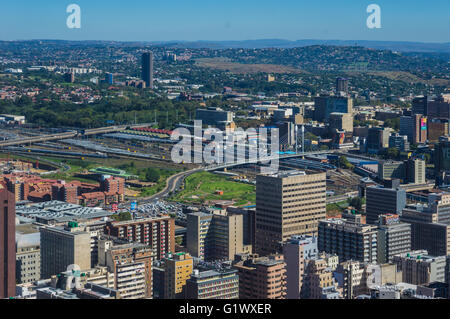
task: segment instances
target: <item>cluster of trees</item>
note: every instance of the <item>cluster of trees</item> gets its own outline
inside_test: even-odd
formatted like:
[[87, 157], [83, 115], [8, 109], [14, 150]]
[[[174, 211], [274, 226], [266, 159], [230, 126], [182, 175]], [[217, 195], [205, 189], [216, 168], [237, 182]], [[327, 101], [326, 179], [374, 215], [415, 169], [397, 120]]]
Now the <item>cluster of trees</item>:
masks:
[[160, 128], [172, 129], [175, 124], [194, 118], [195, 114], [195, 110], [198, 106], [196, 102], [171, 100], [160, 98], [149, 99], [138, 96], [123, 98], [106, 98], [94, 103], [77, 104], [53, 99], [49, 102], [38, 99], [35, 103], [29, 97], [22, 97], [14, 102], [8, 101], [0, 101], [0, 113], [19, 114], [26, 114], [28, 122], [36, 124], [44, 127], [63, 127], [92, 128], [106, 126], [109, 121], [113, 121], [117, 124], [130, 124], [134, 123], [135, 119], [139, 122], [155, 122], [155, 116]]

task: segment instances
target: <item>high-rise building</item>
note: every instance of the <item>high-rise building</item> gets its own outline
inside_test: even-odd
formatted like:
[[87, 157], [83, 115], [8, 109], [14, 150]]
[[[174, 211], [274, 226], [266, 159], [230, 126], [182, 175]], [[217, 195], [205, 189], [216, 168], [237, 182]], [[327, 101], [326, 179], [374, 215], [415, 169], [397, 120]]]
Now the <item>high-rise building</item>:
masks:
[[448, 120], [450, 117], [450, 101], [445, 99], [443, 96], [439, 96], [441, 97], [436, 97], [435, 99], [428, 101], [428, 109], [427, 116], [431, 119], [439, 119]]
[[370, 263], [377, 263], [377, 226], [357, 223], [340, 218], [334, 218], [332, 219], [323, 220], [319, 223], [318, 246], [319, 251], [338, 255], [340, 261], [355, 260]]
[[340, 131], [351, 132], [353, 133], [353, 115], [349, 113], [331, 113], [330, 116], [329, 121], [329, 125], [331, 130], [336, 130]]
[[210, 213], [195, 212], [187, 215], [187, 245], [189, 253], [193, 256], [206, 260], [233, 260], [236, 254], [244, 253], [243, 226], [243, 214], [229, 212], [224, 209], [212, 209]]
[[159, 260], [169, 253], [175, 252], [175, 224], [174, 219], [169, 216], [163, 216], [159, 217], [153, 217], [135, 220], [118, 222], [115, 221], [106, 223], [105, 233], [109, 235], [135, 242], [138, 242], [152, 247], [154, 257]]
[[400, 180], [389, 180], [384, 183], [386, 187], [378, 186], [369, 186], [366, 190], [366, 215], [367, 223], [374, 224], [378, 221], [379, 215], [384, 214], [399, 214], [399, 216], [406, 205], [406, 191], [400, 187]]
[[105, 76], [105, 82], [111, 85], [114, 84], [114, 75], [111, 73], [106, 73]]
[[428, 112], [428, 102], [430, 99], [429, 97], [425, 96], [423, 97], [417, 97], [413, 99], [412, 104], [412, 113], [414, 114], [418, 114], [422, 115], [427, 116]]
[[407, 182], [409, 183], [418, 184], [425, 184], [426, 182], [426, 164], [425, 160], [418, 158], [410, 158], [406, 162], [405, 161]]
[[428, 123], [428, 118], [420, 114], [416, 114], [411, 116], [404, 116], [400, 117], [400, 135], [405, 135], [408, 137], [408, 141], [412, 144], [419, 144], [427, 142]]
[[389, 137], [391, 133], [391, 129], [389, 128], [373, 127], [368, 129], [367, 142], [367, 152], [372, 153], [377, 153], [381, 150], [388, 147], [389, 145]]
[[332, 270], [329, 268], [325, 259], [318, 258], [316, 259], [311, 259], [305, 260], [305, 272], [303, 278], [303, 282], [300, 295], [301, 299], [340, 299], [341, 294], [338, 290], [338, 284], [334, 279]]
[[73, 265], [78, 265], [81, 270], [87, 270], [91, 268], [91, 257], [90, 242], [91, 240], [90, 233], [87, 232], [75, 222], [69, 222], [67, 226], [63, 227], [40, 227], [41, 241], [41, 278], [47, 279], [64, 271], [66, 271], [68, 266]]
[[237, 270], [231, 269], [225, 269], [201, 271], [196, 269], [186, 283], [186, 299], [239, 299], [239, 277], [237, 274]]
[[281, 252], [282, 243], [285, 242], [295, 235], [312, 235], [317, 234], [318, 221], [326, 217], [326, 173], [309, 173], [298, 171], [288, 171], [270, 175], [258, 175], [256, 181], [256, 252], [262, 255], [267, 255], [272, 253]]
[[435, 147], [434, 157], [435, 165], [435, 171], [436, 175], [438, 175], [443, 172], [448, 173], [446, 172], [450, 172], [450, 137], [444, 137], [444, 136], [439, 138], [439, 142]]
[[350, 260], [339, 264], [335, 272], [335, 277], [339, 285], [342, 289], [342, 297], [345, 299], [353, 299], [358, 296], [368, 293], [367, 278], [367, 273], [366, 269], [365, 264], [358, 261]]
[[17, 242], [16, 263], [16, 278], [18, 283], [32, 283], [36, 281], [40, 280], [41, 276], [40, 268], [41, 264], [40, 255], [40, 244], [32, 242], [28, 243], [25, 240]]
[[182, 299], [186, 298], [186, 282], [190, 279], [193, 272], [193, 258], [189, 254], [183, 253], [175, 253], [177, 254], [169, 255], [163, 259], [165, 272], [164, 277], [164, 295], [165, 299]]
[[410, 144], [406, 135], [400, 135], [397, 133], [393, 134], [392, 133], [389, 137], [389, 148], [395, 148], [399, 150], [401, 151], [399, 152], [406, 152], [410, 150]]
[[377, 244], [378, 248], [378, 263], [383, 264], [392, 262], [394, 256], [411, 250], [411, 224], [405, 223], [401, 223], [398, 215], [390, 214], [380, 215], [379, 223]]
[[286, 265], [283, 259], [282, 255], [273, 255], [268, 257], [262, 257], [252, 256], [247, 259], [238, 261], [233, 267], [238, 270], [239, 280], [239, 299], [286, 299]]
[[146, 83], [146, 87], [153, 89], [154, 87], [154, 57], [153, 52], [149, 52], [143, 53], [142, 58], [142, 80]]
[[108, 268], [109, 272], [114, 273], [114, 287], [120, 294], [123, 299], [137, 299], [152, 298], [153, 292], [152, 272], [153, 258], [152, 248], [147, 245], [139, 243], [132, 243], [110, 236], [104, 236], [99, 239], [99, 264]]
[[196, 212], [187, 214], [187, 239], [186, 237], [187, 245], [187, 249], [190, 254], [195, 257], [199, 258], [203, 260], [207, 260], [211, 254], [208, 250], [212, 247], [209, 242], [212, 238], [210, 231], [213, 217], [213, 215], [202, 212]]
[[331, 113], [346, 113], [353, 114], [353, 100], [347, 97], [331, 96], [319, 96], [321, 97], [316, 97], [314, 101], [315, 105], [314, 114], [314, 119], [321, 122], [328, 121]]
[[336, 80], [336, 94], [338, 94], [338, 96], [341, 92], [348, 95], [348, 79], [343, 78], [339, 77]]
[[292, 239], [283, 245], [283, 253], [286, 266], [287, 297], [287, 299], [299, 299], [301, 291], [304, 273], [305, 260], [315, 258], [318, 256], [317, 237], [311, 236], [294, 236]]
[[426, 250], [420, 250], [414, 251], [397, 255], [393, 257], [393, 263], [397, 264], [398, 271], [402, 271], [403, 282], [415, 285], [421, 285], [433, 282], [445, 282], [446, 256], [430, 256]]
[[16, 279], [15, 269], [16, 271], [16, 258], [15, 235], [15, 195], [10, 192], [0, 183], [0, 299], [4, 298], [13, 297], [15, 296]]
[[440, 137], [443, 136], [449, 136], [449, 120], [447, 119], [431, 119], [428, 123], [428, 139], [429, 143], [436, 143], [438, 142]]

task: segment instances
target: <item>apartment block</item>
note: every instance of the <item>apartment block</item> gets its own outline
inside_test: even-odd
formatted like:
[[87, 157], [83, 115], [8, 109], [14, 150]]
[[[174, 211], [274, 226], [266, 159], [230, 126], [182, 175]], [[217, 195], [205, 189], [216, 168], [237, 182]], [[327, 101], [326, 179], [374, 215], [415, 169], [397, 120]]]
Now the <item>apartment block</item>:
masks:
[[353, 260], [370, 263], [377, 263], [377, 226], [356, 223], [343, 219], [335, 218], [333, 219], [323, 220], [319, 223], [318, 246], [319, 251], [321, 251], [338, 255], [340, 261]]
[[152, 298], [153, 294], [152, 269], [153, 259], [153, 252], [150, 246], [139, 243], [131, 243], [115, 237], [105, 236], [99, 239], [99, 264], [108, 268], [108, 271], [114, 274], [114, 289], [118, 291], [123, 299], [141, 299]]
[[164, 299], [182, 299], [186, 298], [186, 282], [190, 279], [193, 272], [193, 258], [189, 254], [185, 253], [178, 253], [174, 254], [170, 254], [165, 258], [163, 259], [165, 272], [164, 275]]
[[105, 234], [116, 237], [126, 239], [130, 241], [137, 242], [150, 246], [153, 250], [153, 256], [157, 259], [162, 259], [167, 254], [175, 251], [175, 224], [174, 219], [169, 216], [161, 216], [155, 217], [134, 220], [130, 221], [114, 222], [108, 222], [105, 228]]

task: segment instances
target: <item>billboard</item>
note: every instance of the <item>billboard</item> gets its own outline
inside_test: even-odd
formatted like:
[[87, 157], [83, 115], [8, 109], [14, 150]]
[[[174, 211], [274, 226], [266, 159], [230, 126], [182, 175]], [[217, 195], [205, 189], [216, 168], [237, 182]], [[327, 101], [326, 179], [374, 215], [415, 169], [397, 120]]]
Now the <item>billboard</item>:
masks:
[[421, 130], [427, 130], [427, 118], [421, 118], [420, 122]]

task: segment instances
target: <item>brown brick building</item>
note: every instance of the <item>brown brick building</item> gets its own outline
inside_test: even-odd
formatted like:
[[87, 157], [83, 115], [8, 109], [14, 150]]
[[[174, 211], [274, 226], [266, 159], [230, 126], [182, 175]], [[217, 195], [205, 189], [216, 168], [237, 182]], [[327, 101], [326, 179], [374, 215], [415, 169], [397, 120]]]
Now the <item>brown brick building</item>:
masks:
[[105, 228], [105, 233], [109, 235], [141, 243], [152, 247], [154, 257], [159, 260], [163, 258], [166, 254], [175, 252], [175, 224], [174, 219], [169, 216], [162, 216], [130, 221], [116, 222], [108, 222]]
[[14, 195], [10, 192], [0, 183], [0, 299], [15, 296], [16, 281], [15, 275], [16, 259], [15, 234], [15, 200]]
[[273, 255], [269, 257], [250, 257], [249, 259], [240, 261], [234, 265], [234, 268], [238, 270], [239, 280], [239, 299], [286, 299], [286, 266], [282, 255]]

